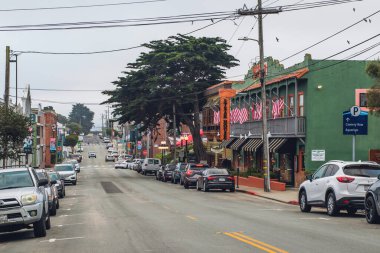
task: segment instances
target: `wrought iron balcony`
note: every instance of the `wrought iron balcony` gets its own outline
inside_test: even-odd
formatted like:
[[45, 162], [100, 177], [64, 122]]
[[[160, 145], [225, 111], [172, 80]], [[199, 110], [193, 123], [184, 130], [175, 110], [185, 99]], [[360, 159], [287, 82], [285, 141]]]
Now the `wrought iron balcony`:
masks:
[[[305, 137], [306, 133], [306, 117], [288, 117], [286, 118], [268, 119], [268, 129], [272, 136], [291, 137]], [[246, 135], [250, 132], [252, 134], [251, 137], [262, 137], [262, 121], [249, 121], [242, 124], [231, 124], [231, 135], [235, 136]]]

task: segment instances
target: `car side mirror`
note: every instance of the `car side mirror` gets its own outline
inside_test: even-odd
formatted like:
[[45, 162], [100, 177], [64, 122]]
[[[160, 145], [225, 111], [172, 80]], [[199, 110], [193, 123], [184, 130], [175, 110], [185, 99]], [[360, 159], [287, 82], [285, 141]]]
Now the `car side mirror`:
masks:
[[307, 175], [306, 177], [307, 181], [308, 179], [311, 183], [313, 179], [312, 175]]
[[51, 183], [52, 185], [57, 183], [57, 180], [51, 180]]
[[49, 183], [48, 180], [49, 179], [40, 179], [38, 182], [38, 186], [45, 186]]

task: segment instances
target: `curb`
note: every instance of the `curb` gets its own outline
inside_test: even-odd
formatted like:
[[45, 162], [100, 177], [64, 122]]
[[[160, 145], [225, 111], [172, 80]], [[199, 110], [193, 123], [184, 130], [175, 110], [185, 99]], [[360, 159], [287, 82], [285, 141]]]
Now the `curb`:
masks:
[[271, 200], [278, 202], [279, 202], [291, 205], [299, 205], [298, 201], [296, 200], [289, 201], [285, 201], [269, 197], [261, 195], [256, 192], [247, 190], [236, 189], [236, 192], [244, 193], [247, 194]]

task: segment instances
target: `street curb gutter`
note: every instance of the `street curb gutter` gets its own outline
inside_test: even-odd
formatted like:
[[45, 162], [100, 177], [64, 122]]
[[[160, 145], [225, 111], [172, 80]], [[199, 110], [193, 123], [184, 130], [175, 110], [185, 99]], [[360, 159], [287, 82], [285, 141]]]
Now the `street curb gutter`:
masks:
[[247, 190], [236, 189], [237, 192], [243, 193], [259, 197], [275, 201], [287, 204], [293, 205], [297, 205], [299, 204], [297, 200], [287, 201], [285, 201], [269, 197], [261, 195], [256, 192]]

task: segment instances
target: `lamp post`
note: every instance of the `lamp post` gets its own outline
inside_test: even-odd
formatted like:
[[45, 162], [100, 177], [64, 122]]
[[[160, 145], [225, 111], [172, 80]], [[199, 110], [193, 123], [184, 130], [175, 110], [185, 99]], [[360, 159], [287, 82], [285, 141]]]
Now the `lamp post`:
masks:
[[186, 135], [184, 136], [185, 144], [185, 162], [188, 162], [188, 135]]

